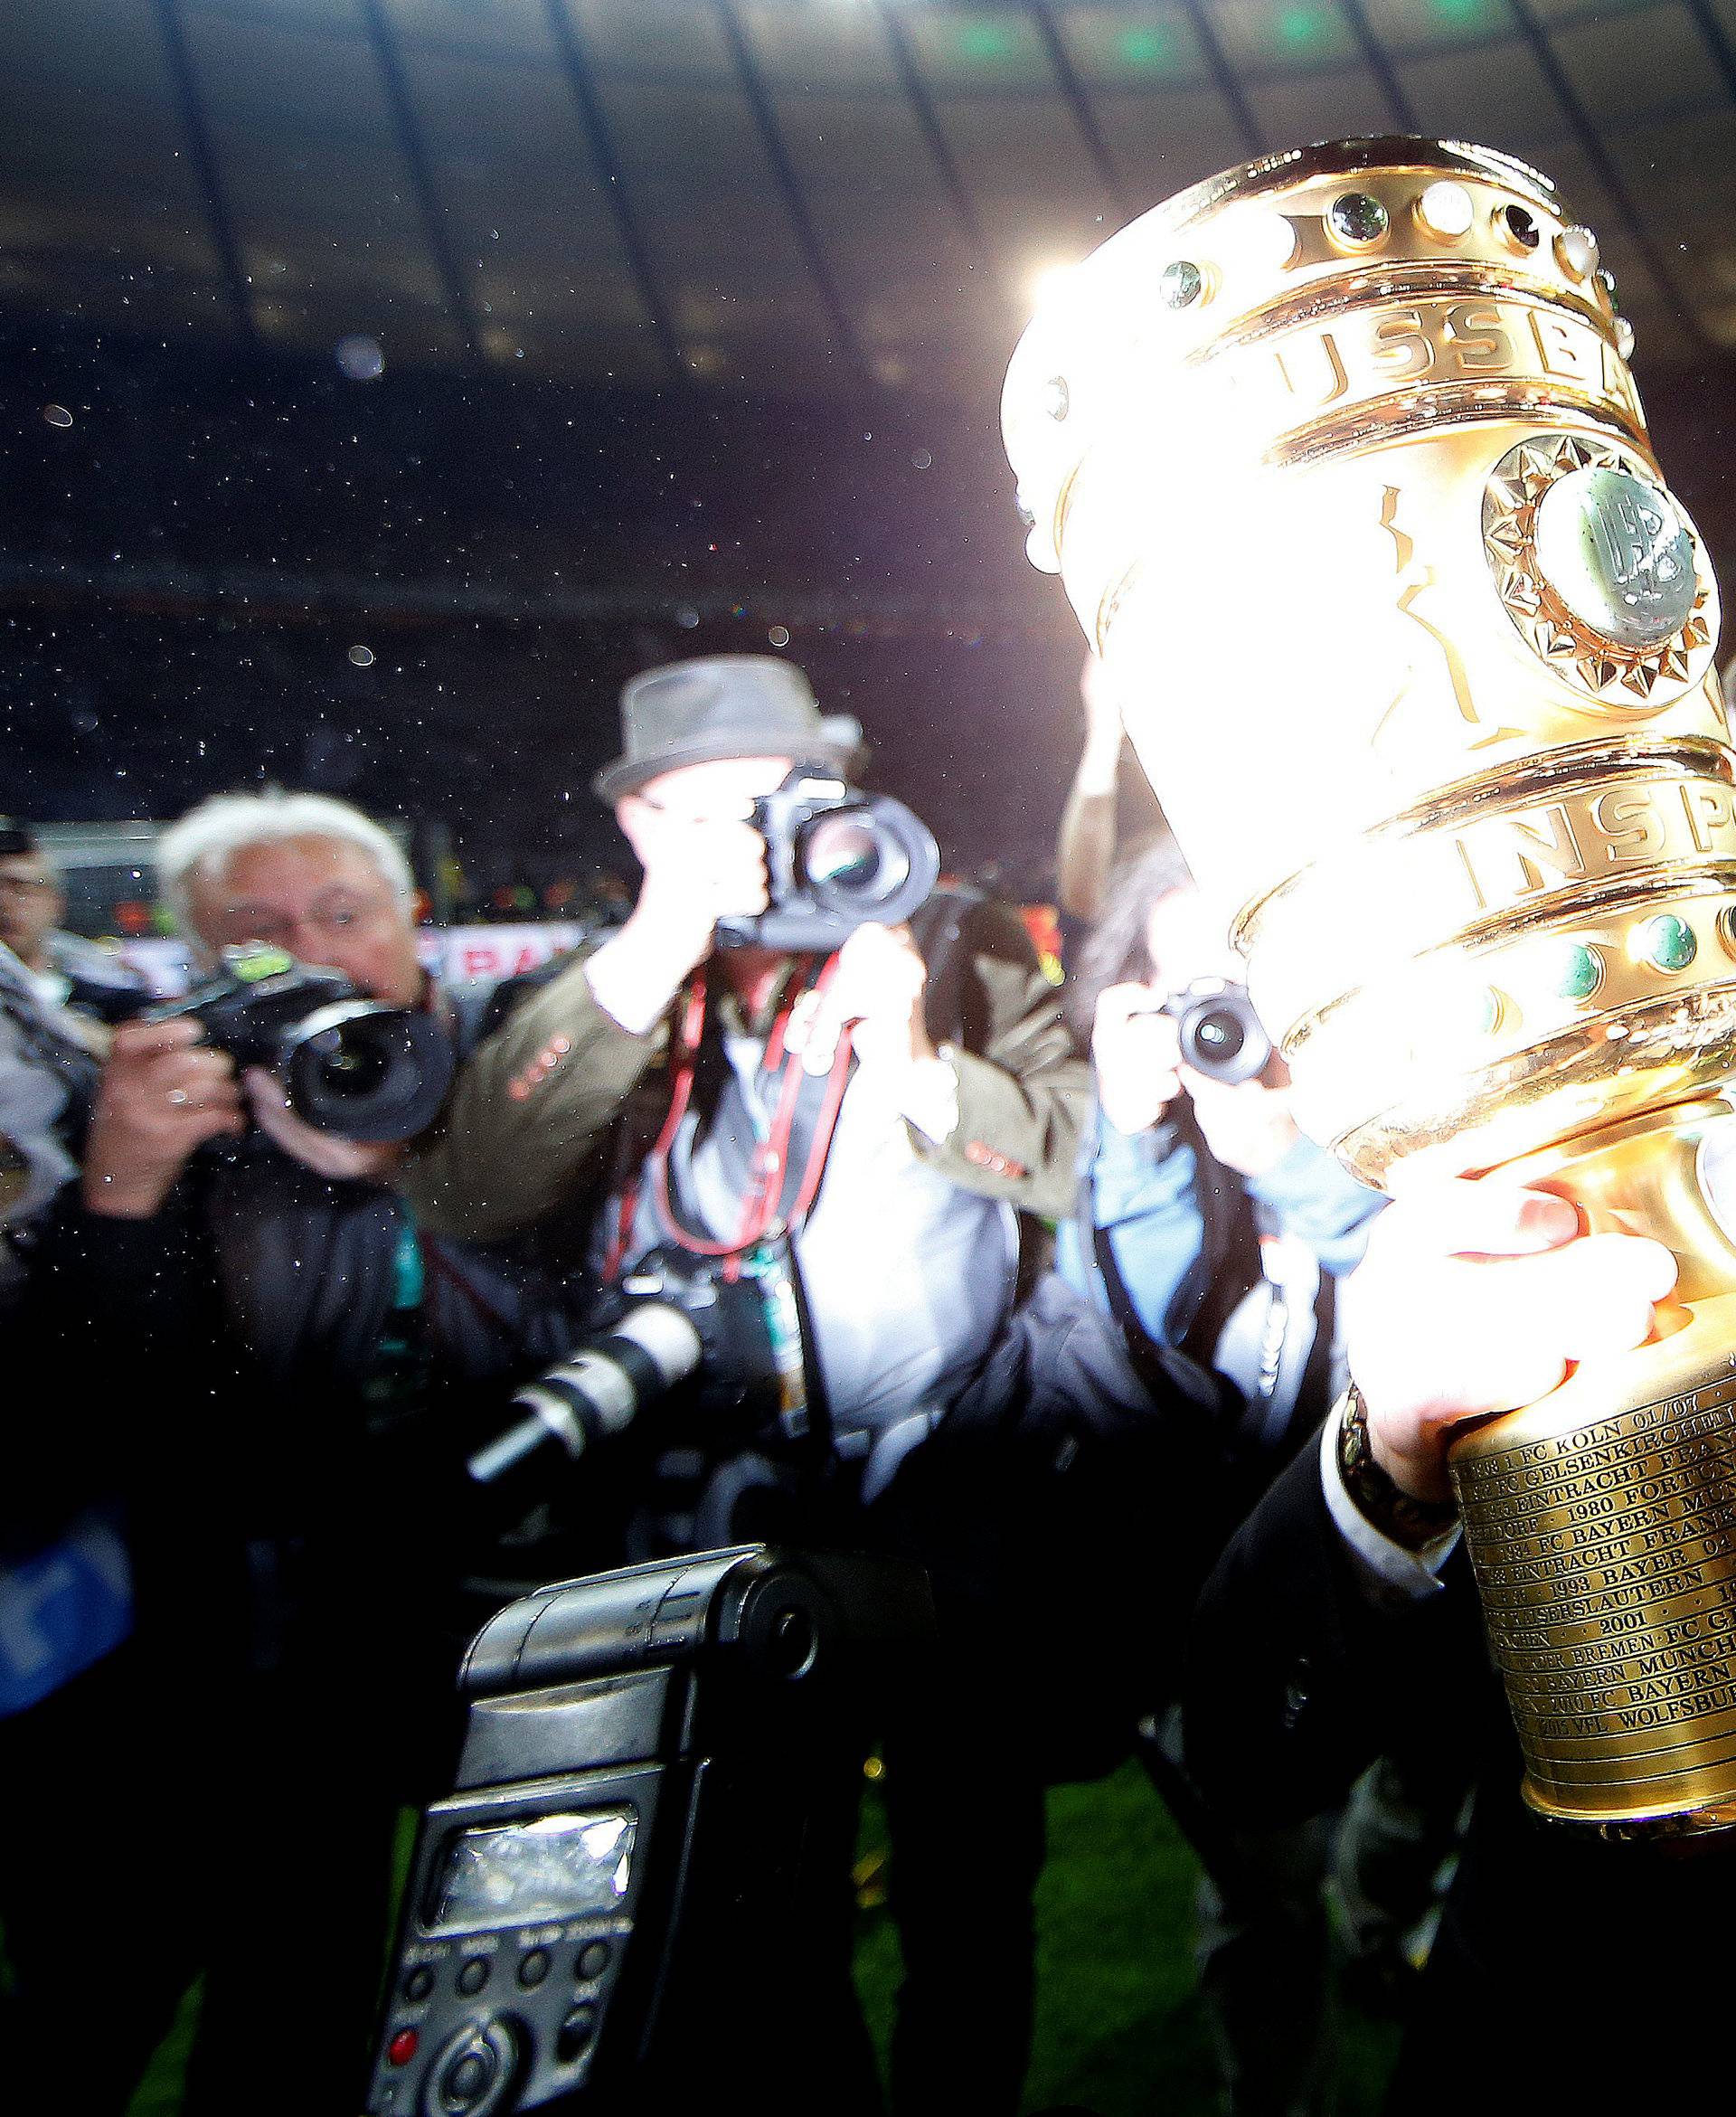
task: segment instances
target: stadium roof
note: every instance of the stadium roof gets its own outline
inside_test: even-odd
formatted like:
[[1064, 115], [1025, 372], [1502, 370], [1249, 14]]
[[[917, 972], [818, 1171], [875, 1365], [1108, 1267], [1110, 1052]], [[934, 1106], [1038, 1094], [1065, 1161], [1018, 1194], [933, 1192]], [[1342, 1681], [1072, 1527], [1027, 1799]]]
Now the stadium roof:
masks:
[[1537, 164], [1597, 232], [1640, 339], [1640, 372], [1736, 343], [1736, 0], [1024, 0], [994, 6], [927, 0], [9, 0], [0, 14], [0, 72], [12, 90], [0, 157], [0, 305], [168, 338], [189, 333], [424, 367], [529, 373], [591, 384], [835, 393], [864, 387], [952, 396], [993, 386], [1044, 271], [1075, 259], [1142, 207], [1223, 165], [1315, 137], [1410, 130], [1483, 141]]

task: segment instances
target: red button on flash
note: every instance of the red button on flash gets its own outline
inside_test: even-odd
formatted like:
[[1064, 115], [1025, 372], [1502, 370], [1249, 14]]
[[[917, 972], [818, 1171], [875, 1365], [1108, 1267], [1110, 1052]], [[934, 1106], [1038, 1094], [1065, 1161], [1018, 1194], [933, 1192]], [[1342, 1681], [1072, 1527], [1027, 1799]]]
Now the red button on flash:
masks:
[[405, 2028], [393, 2037], [389, 2046], [388, 2054], [390, 2063], [394, 2065], [405, 2065], [414, 2057], [419, 2046], [419, 2034], [415, 2028]]

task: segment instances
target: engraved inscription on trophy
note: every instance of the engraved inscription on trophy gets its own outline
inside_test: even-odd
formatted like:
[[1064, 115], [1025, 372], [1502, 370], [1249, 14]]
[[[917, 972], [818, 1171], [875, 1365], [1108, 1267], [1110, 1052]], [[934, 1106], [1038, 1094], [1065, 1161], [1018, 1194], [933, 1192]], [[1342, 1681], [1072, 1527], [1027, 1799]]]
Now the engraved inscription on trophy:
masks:
[[[1637, 431], [1641, 420], [1629, 377], [1599, 328], [1587, 320], [1511, 300], [1485, 298], [1470, 299], [1421, 299], [1401, 308], [1336, 316], [1329, 326], [1304, 325], [1291, 330], [1269, 351], [1268, 373], [1289, 404], [1310, 411], [1386, 394], [1396, 386], [1422, 383], [1434, 385], [1531, 377], [1571, 387]], [[1235, 347], [1233, 337], [1217, 354]]]
[[1469, 882], [1477, 913], [1524, 903], [1558, 888], [1662, 862], [1680, 863], [1698, 858], [1736, 861], [1736, 790], [1721, 779], [1672, 779], [1591, 789], [1547, 805], [1480, 817], [1453, 836], [1458, 861]]
[[1381, 319], [1373, 330], [1371, 360], [1392, 380], [1436, 373], [1459, 376], [1506, 372], [1514, 360], [1513, 342], [1501, 324], [1499, 309], [1492, 303], [1458, 302], [1454, 304], [1427, 303]]
[[1510, 449], [1495, 467], [1486, 487], [1483, 515], [1484, 544], [1495, 588], [1519, 633], [1558, 677], [1598, 701], [1629, 713], [1657, 711], [1702, 680], [1713, 655], [1710, 578], [1700, 572], [1694, 530], [1671, 496], [1652, 480], [1641, 458], [1597, 436], [1539, 433]]
[[1320, 408], [1343, 396], [1349, 383], [1344, 365], [1333, 334], [1324, 331], [1311, 338], [1307, 338], [1275, 354], [1278, 373], [1288, 393]]
[[[1657, 1753], [1656, 1771], [1665, 1776], [1675, 1745], [1736, 1737], [1736, 1536], [1730, 1520], [1736, 1492], [1736, 1382], [1725, 1380], [1575, 1432], [1453, 1465], [1496, 1658], [1533, 1769], [1557, 1779], [1575, 1778], [1609, 1752]], [[1502, 1523], [1499, 1544], [1477, 1534]], [[1534, 1753], [1534, 1744], [1549, 1745], [1549, 1764]]]

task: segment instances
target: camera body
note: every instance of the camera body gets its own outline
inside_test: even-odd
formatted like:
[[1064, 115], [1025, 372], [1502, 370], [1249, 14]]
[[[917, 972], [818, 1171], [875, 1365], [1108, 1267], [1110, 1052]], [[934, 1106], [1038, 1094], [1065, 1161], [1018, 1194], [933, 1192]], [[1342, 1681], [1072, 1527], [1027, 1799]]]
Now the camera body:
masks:
[[149, 1010], [145, 1018], [155, 1021], [187, 1017], [200, 1021], [209, 1044], [231, 1056], [238, 1069], [262, 1066], [278, 1078], [294, 1113], [316, 1129], [363, 1142], [393, 1142], [411, 1138], [430, 1125], [448, 1094], [456, 1064], [451, 1041], [441, 1024], [422, 1010], [392, 1007], [364, 997], [338, 971], [301, 963], [281, 949], [253, 943], [223, 950], [221, 969], [181, 999]]
[[487, 2117], [552, 2107], [649, 2114], [712, 2103], [731, 2086], [778, 2117], [821, 2107], [828, 2063], [811, 1919], [813, 1896], [849, 1858], [857, 1700], [878, 1661], [915, 1652], [933, 1630], [926, 1576], [901, 1561], [742, 1547], [652, 1564], [540, 1590], [499, 1611], [471, 1642], [460, 1679], [469, 1707], [455, 1792], [424, 1811], [403, 1908], [366, 2107], [370, 2117]]
[[890, 798], [866, 794], [835, 776], [797, 765], [777, 790], [755, 802], [751, 821], [766, 842], [769, 903], [767, 912], [755, 917], [722, 919], [715, 932], [721, 946], [752, 946], [789, 952], [831, 952], [862, 923], [901, 924], [929, 897], [940, 874], [939, 850], [931, 832], [910, 808]]
[[670, 1246], [654, 1250], [639, 1261], [596, 1318], [598, 1325], [566, 1356], [514, 1394], [514, 1423], [469, 1458], [467, 1471], [476, 1485], [523, 1488], [527, 1499], [542, 1496], [550, 1466], [625, 1431], [638, 1416], [685, 1387], [693, 1426], [712, 1446], [720, 1440], [786, 1458], [823, 1456], [829, 1438], [823, 1406], [809, 1390], [798, 1287], [788, 1239], [768, 1239], [724, 1269], [713, 1261]]
[[1165, 999], [1162, 1011], [1176, 1020], [1182, 1063], [1203, 1076], [1230, 1085], [1256, 1078], [1270, 1061], [1274, 1049], [1244, 987], [1226, 979], [1203, 978]]

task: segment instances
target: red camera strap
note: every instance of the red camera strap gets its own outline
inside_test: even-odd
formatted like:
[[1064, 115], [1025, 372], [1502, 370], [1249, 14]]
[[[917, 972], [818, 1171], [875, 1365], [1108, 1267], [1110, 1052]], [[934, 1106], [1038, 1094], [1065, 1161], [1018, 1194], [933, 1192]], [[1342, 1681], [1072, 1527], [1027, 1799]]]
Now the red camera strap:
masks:
[[[754, 1146], [733, 1238], [722, 1242], [698, 1233], [684, 1225], [675, 1205], [670, 1178], [670, 1155], [691, 1101], [706, 1012], [706, 980], [703, 969], [691, 982], [676, 1030], [669, 1106], [646, 1165], [651, 1173], [653, 1206], [667, 1237], [692, 1253], [727, 1260], [726, 1277], [737, 1277], [741, 1259], [779, 1224], [778, 1203], [786, 1186], [791, 1141], [807, 1072], [801, 1056], [786, 1048], [791, 1016], [800, 995], [784, 1001], [769, 1034], [763, 1067], [778, 1069], [775, 1109], [766, 1136]], [[841, 1031], [799, 1181], [782, 1226], [791, 1233], [800, 1228], [814, 1205], [833, 1140], [853, 1058], [848, 1025]], [[618, 1279], [631, 1243], [642, 1187], [637, 1174], [623, 1189], [605, 1273], [611, 1283]], [[829, 958], [809, 991], [823, 997], [836, 974], [837, 957]]]

